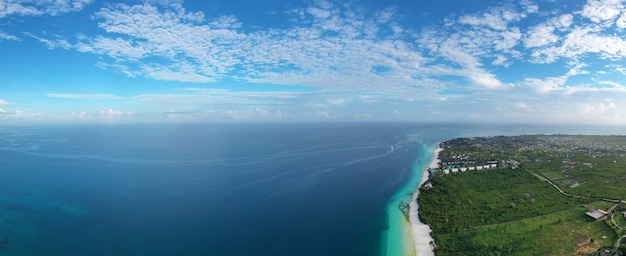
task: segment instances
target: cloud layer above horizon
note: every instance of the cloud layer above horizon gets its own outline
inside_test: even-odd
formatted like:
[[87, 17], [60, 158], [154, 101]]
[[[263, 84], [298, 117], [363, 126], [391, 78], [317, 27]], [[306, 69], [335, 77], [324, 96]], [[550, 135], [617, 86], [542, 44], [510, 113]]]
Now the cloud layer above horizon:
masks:
[[[284, 120], [305, 121], [317, 120], [507, 122], [552, 122], [626, 124], [626, 65], [626, 0], [590, 0], [586, 2], [528, 1], [450, 6], [408, 2], [404, 5], [388, 6], [366, 1], [349, 2], [319, 1], [284, 4], [282, 8], [259, 10], [240, 4], [241, 11], [197, 1], [175, 1], [155, 0], [109, 3], [87, 0], [47, 1], [10, 0], [0, 2], [0, 45], [0, 49], [27, 49], [44, 53], [25, 56], [34, 60], [53, 57], [68, 69], [61, 70], [91, 84], [46, 76], [46, 70], [41, 70], [42, 80], [24, 79], [19, 71], [0, 80], [0, 120], [25, 120], [222, 121], [235, 120], [258, 121]], [[90, 71], [83, 74], [71, 73], [74, 64]], [[13, 65], [9, 58], [2, 65]]]

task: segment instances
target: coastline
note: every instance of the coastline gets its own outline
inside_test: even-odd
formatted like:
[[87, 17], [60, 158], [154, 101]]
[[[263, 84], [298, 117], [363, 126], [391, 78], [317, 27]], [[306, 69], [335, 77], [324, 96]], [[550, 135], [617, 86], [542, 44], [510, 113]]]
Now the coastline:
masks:
[[414, 192], [410, 203], [409, 214], [409, 218], [411, 233], [414, 245], [415, 253], [416, 256], [434, 256], [434, 251], [430, 244], [434, 241], [431, 235], [431, 231], [430, 227], [419, 220], [417, 199], [419, 194], [419, 189], [429, 178], [429, 174], [428, 170], [430, 169], [439, 167], [439, 157], [438, 159], [439, 152], [443, 150], [443, 149], [439, 147], [434, 150], [432, 158], [429, 165], [423, 170], [422, 177]]

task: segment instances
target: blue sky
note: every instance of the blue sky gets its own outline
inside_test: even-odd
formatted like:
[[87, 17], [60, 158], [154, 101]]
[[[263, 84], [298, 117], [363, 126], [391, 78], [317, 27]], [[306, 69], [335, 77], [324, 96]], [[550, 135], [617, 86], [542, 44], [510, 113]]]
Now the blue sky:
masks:
[[558, 1], [554, 0], [518, 1], [315, 1], [234, 1], [194, 1], [162, 0], [131, 1], [61, 0], [0, 0], [0, 120], [6, 122], [154, 122], [287, 121], [437, 121], [499, 123], [565, 123], [626, 124], [626, 0]]

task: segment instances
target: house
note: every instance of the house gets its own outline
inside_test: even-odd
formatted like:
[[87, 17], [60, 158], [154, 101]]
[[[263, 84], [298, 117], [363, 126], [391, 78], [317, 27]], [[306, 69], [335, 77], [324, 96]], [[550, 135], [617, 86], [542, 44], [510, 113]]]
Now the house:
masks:
[[474, 171], [476, 169], [473, 165], [472, 167], [468, 167], [469, 172], [470, 171]]
[[476, 170], [482, 170], [483, 168], [483, 166], [476, 166]]
[[608, 213], [606, 211], [600, 210], [592, 210], [594, 211], [586, 212], [586, 215], [591, 217], [597, 220], [607, 215]]
[[496, 168], [497, 166], [497, 164], [493, 163], [491, 164], [490, 165], [491, 168]]
[[466, 167], [462, 167], [461, 166], [460, 171], [463, 172], [467, 171], [467, 168]]
[[605, 249], [600, 252], [600, 256], [609, 256], [611, 252], [611, 250], [607, 249]]

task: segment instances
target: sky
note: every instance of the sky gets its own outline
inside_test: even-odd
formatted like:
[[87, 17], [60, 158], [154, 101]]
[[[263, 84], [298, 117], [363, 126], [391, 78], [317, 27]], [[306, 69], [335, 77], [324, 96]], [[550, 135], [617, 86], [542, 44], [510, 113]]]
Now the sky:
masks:
[[599, 124], [626, 125], [626, 0], [575, 0], [469, 1], [359, 0], [341, 1], [319, 0], [271, 0], [185, 1], [179, 0], [109, 1], [87, 0], [0, 0], [0, 123], [33, 122], [114, 122], [359, 121]]

